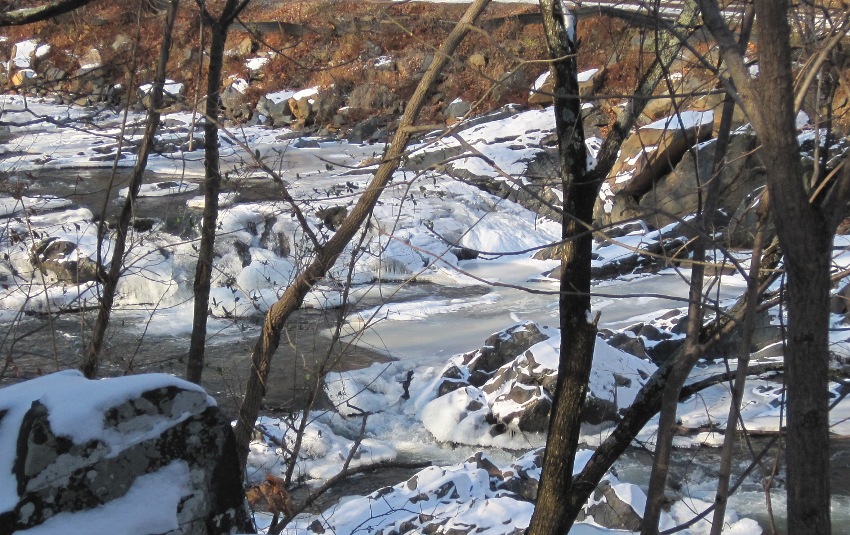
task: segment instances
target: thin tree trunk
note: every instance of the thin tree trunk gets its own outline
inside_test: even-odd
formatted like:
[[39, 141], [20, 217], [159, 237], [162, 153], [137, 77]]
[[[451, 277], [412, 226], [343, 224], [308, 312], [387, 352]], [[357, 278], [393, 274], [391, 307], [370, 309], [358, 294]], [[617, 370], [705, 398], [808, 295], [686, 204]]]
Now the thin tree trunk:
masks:
[[563, 201], [561, 271], [559, 304], [561, 340], [559, 370], [550, 418], [542, 475], [538, 490], [537, 503], [528, 531], [529, 535], [560, 534], [568, 532], [572, 520], [563, 516], [560, 510], [560, 498], [571, 493], [573, 467], [580, 431], [580, 418], [587, 391], [597, 332], [596, 321], [591, 320], [590, 299], [592, 235], [585, 229], [592, 226], [593, 210], [599, 187], [587, 174], [586, 153], [578, 87], [576, 19], [571, 12], [559, 13], [565, 6], [552, 0], [540, 0], [540, 8], [555, 81], [555, 119], [559, 148]]
[[[719, 199], [721, 179], [729, 141], [735, 104], [733, 99], [728, 95], [724, 102], [718, 136], [716, 140], [714, 158], [704, 195], [700, 196], [700, 215], [695, 222], [698, 233], [693, 253], [694, 261], [691, 272], [687, 329], [682, 358], [677, 360], [667, 381], [662, 397], [653, 463], [647, 490], [647, 499], [641, 529], [642, 535], [650, 535], [657, 533], [662, 509], [666, 501], [665, 495], [680, 394], [687, 378], [703, 352], [700, 341], [704, 314], [703, 297], [702, 293], [705, 277], [705, 258], [707, 236], [714, 236], [713, 227], [716, 207]], [[749, 9], [743, 21], [741, 42], [746, 43], [749, 39], [752, 13]], [[756, 307], [756, 298], [755, 294], [747, 306]], [[703, 185], [699, 184], [699, 193], [703, 193]], [[694, 144], [697, 140], [688, 140], [688, 144]], [[697, 176], [697, 180], [701, 181], [702, 177]]]
[[747, 285], [747, 303], [741, 329], [742, 335], [740, 351], [738, 356], [736, 373], [725, 431], [718, 476], [718, 487], [715, 498], [715, 509], [712, 522], [711, 535], [720, 535], [723, 528], [731, 474], [732, 457], [737, 437], [737, 429], [742, 397], [747, 378], [757, 305], [758, 285], [762, 247], [765, 233], [765, 223], [768, 216], [769, 201], [763, 197], [757, 209], [758, 220]]
[[399, 164], [413, 131], [413, 125], [441, 71], [490, 0], [474, 0], [435, 56], [419, 83], [405, 110], [394, 138], [372, 180], [350, 213], [327, 243], [316, 252], [316, 257], [286, 290], [281, 298], [271, 306], [265, 317], [262, 332], [252, 352], [252, 365], [245, 395], [241, 404], [235, 430], [241, 466], [245, 467], [252, 433], [266, 389], [266, 379], [270, 370], [271, 360], [280, 342], [282, 331], [289, 316], [299, 308], [305, 296], [316, 283], [322, 279], [354, 236], [361, 225], [367, 219]]
[[102, 294], [98, 315], [94, 326], [92, 335], [81, 360], [80, 369], [86, 377], [93, 378], [97, 376], [100, 354], [110, 318], [117, 286], [121, 275], [129, 226], [134, 216], [135, 202], [142, 184], [148, 158], [153, 146], [160, 121], [167, 64], [172, 43], [172, 33], [179, 0], [172, 0], [166, 15], [166, 22], [155, 77], [150, 95], [150, 105], [148, 110], [145, 131], [130, 180], [129, 190], [117, 223], [112, 257], [109, 270], [104, 276]]
[[221, 180], [219, 153], [219, 137], [218, 127], [220, 103], [221, 81], [225, 46], [228, 30], [238, 8], [237, 0], [227, 0], [221, 16], [210, 24], [211, 35], [204, 128], [205, 201], [203, 215], [199, 253], [193, 285], [194, 299], [193, 324], [187, 361], [186, 379], [197, 384], [201, 383], [205, 357], [205, 349], [214, 246], [219, 207], [218, 202]]

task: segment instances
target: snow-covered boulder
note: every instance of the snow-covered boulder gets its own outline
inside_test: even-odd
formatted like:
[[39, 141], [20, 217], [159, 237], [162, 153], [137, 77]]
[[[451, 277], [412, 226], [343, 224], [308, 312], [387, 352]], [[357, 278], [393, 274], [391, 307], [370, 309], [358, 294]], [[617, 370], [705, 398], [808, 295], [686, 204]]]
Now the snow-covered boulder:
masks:
[[[479, 350], [452, 358], [440, 375], [418, 398], [423, 406], [421, 416], [425, 427], [440, 441], [481, 445], [502, 445], [509, 436], [518, 433], [542, 433], [546, 431], [556, 382], [561, 339], [557, 330], [527, 323], [512, 327], [493, 336], [488, 341], [498, 340], [505, 349], [494, 351], [491, 343]], [[654, 370], [655, 365], [607, 345], [601, 338], [597, 340], [587, 399], [582, 417], [584, 421], [595, 424], [619, 419], [621, 411], [630, 406], [639, 389]], [[502, 359], [504, 364], [492, 370]]]
[[51, 237], [40, 241], [32, 246], [30, 258], [33, 266], [38, 269], [51, 280], [69, 284], [77, 284], [94, 281], [100, 279], [102, 270], [98, 268], [97, 262], [80, 253], [78, 248], [78, 244], [61, 238]]
[[0, 535], [37, 527], [44, 533], [229, 533], [233, 531], [250, 531], [232, 429], [214, 402], [200, 387], [164, 374], [152, 374], [91, 381], [76, 371], [64, 371], [0, 389]]

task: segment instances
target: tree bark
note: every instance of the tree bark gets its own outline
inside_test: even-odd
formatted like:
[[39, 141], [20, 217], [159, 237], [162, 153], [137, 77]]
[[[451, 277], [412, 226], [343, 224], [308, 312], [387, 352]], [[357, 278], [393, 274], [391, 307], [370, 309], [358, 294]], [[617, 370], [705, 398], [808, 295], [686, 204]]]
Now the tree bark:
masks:
[[187, 361], [186, 379], [197, 384], [201, 383], [205, 357], [205, 349], [214, 246], [219, 207], [218, 202], [221, 181], [218, 126], [220, 104], [221, 82], [225, 46], [228, 30], [236, 15], [241, 10], [238, 0], [228, 0], [218, 20], [210, 21], [211, 35], [207, 81], [207, 94], [205, 104], [204, 145], [205, 185], [204, 206], [199, 253], [193, 285], [194, 299], [193, 324]]
[[[681, 49], [681, 42], [697, 28], [697, 10], [687, 5], [674, 24], [675, 31], [663, 31], [658, 56], [640, 81], [635, 96], [617, 118], [598, 155], [596, 169], [589, 173], [585, 168], [584, 153], [570, 152], [577, 135], [571, 126], [580, 123], [576, 116], [565, 115], [556, 109], [556, 114], [563, 179], [569, 181], [564, 186], [564, 237], [581, 236], [576, 240], [568, 241], [562, 256], [562, 282], [560, 299], [562, 344], [558, 376], [537, 503], [528, 534], [561, 534], [567, 532], [605, 471], [592, 482], [572, 477], [577, 440], [580, 430], [579, 414], [586, 391], [595, 340], [595, 324], [590, 319], [590, 258], [592, 239], [587, 231], [592, 221], [592, 212], [600, 186], [615, 163], [619, 149], [647, 102], [646, 97], [651, 95]], [[540, 0], [551, 57], [564, 59], [554, 62], [555, 69], [564, 69], [560, 79], [556, 76], [556, 84], [565, 84], [563, 77], [570, 75], [567, 66], [563, 64], [578, 51], [567, 43], [551, 43], [550, 39], [565, 39], [570, 33], [560, 31], [563, 21], [552, 1]], [[565, 99], [569, 87], [560, 89], [562, 98], [555, 100], [565, 106], [567, 101], [579, 104], [575, 96]], [[641, 424], [626, 441], [623, 451], [640, 428]], [[658, 411], [657, 402], [651, 409], [653, 415]]]
[[354, 236], [361, 225], [367, 219], [399, 164], [413, 131], [413, 125], [441, 71], [476, 20], [488, 5], [490, 0], [475, 0], [469, 7], [437, 53], [419, 83], [405, 110], [394, 138], [372, 180], [350, 213], [327, 243], [316, 252], [316, 257], [286, 290], [281, 298], [271, 306], [265, 317], [262, 332], [252, 351], [252, 365], [246, 390], [240, 409], [235, 430], [241, 466], [245, 468], [252, 432], [266, 388], [266, 381], [274, 353], [279, 345], [282, 331], [289, 316], [299, 308], [309, 290], [325, 275]]
[[796, 136], [790, 30], [787, 19], [789, 6], [788, 0], [754, 0], [758, 27], [760, 75], [757, 83], [748, 76], [740, 52], [728, 44], [728, 29], [722, 21], [717, 3], [709, 0], [700, 0], [705, 14], [706, 24], [721, 46], [721, 53], [737, 88], [747, 88], [740, 98], [762, 144], [763, 159], [767, 170], [767, 186], [774, 210], [778, 237], [785, 255], [787, 286], [788, 341], [785, 350], [788, 428], [786, 463], [788, 533], [826, 534], [831, 532], [829, 471], [828, 346], [829, 311], [826, 305], [830, 289], [829, 271], [833, 233], [846, 204], [848, 173], [844, 173], [831, 189], [834, 194], [821, 197], [813, 204], [805, 187]]
[[585, 230], [592, 226], [594, 206], [600, 186], [588, 176], [578, 87], [576, 22], [573, 13], [560, 13], [565, 6], [552, 0], [540, 0], [543, 24], [554, 76], [555, 102], [554, 110], [561, 171], [561, 186], [564, 193], [562, 228], [561, 280], [559, 301], [561, 340], [559, 367], [536, 506], [528, 531], [529, 535], [558, 534], [566, 533], [574, 520], [561, 514], [561, 498], [571, 494], [573, 468], [580, 431], [580, 415], [586, 397], [596, 338], [596, 322], [591, 320], [590, 299], [592, 234]]
[[80, 369], [87, 378], [97, 377], [99, 362], [99, 358], [106, 332], [109, 323], [116, 290], [121, 275], [129, 226], [133, 218], [135, 202], [142, 184], [148, 158], [154, 144], [156, 132], [159, 126], [163, 99], [163, 88], [166, 76], [166, 69], [172, 43], [172, 33], [179, 0], [171, 0], [168, 12], [154, 82], [151, 91], [150, 106], [148, 110], [144, 135], [130, 179], [129, 190], [117, 223], [113, 253], [109, 270], [104, 276], [101, 300], [92, 335], [81, 360]]

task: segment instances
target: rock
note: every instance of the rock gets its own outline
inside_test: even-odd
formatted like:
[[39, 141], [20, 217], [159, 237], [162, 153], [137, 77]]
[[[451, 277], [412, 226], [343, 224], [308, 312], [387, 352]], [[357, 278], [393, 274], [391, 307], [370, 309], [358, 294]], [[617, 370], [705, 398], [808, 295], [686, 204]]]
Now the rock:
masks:
[[451, 102], [446, 108], [444, 112], [444, 117], [449, 120], [455, 120], [462, 118], [469, 112], [471, 108], [470, 104], [459, 98]]
[[[87, 257], [79, 255], [76, 243], [56, 238], [47, 238], [39, 242], [32, 247], [30, 254], [30, 260], [33, 266], [40, 270], [43, 274], [52, 276], [58, 283], [79, 284], [99, 280], [102, 276], [96, 263]], [[115, 157], [109, 154], [109, 160]]]
[[[670, 173], [656, 181], [652, 190], [642, 197], [639, 204], [643, 211], [645, 220], [654, 227], [661, 228], [687, 215], [696, 213], [700, 206], [700, 198], [705, 199], [712, 180], [712, 169], [716, 144], [713, 140], [700, 145], [693, 155], [686, 154]], [[742, 202], [756, 190], [764, 186], [765, 178], [764, 170], [754, 155], [754, 151], [757, 147], [755, 136], [749, 133], [740, 133], [732, 136], [727, 149], [726, 163], [719, 176], [717, 208], [730, 215], [737, 211]]]
[[348, 142], [354, 144], [363, 144], [369, 141], [371, 137], [379, 128], [378, 118], [374, 117], [370, 117], [351, 128], [347, 137]]
[[335, 231], [342, 223], [348, 215], [347, 208], [344, 206], [335, 206], [320, 209], [316, 212], [316, 216], [322, 221], [324, 225], [332, 231]]
[[34, 85], [37, 80], [37, 73], [31, 69], [22, 69], [15, 72], [14, 73], [11, 78], [11, 83], [13, 87], [21, 89], [28, 88]]
[[[761, 186], [742, 199], [739, 205], [734, 211], [729, 221], [727, 233], [730, 248], [753, 248], [758, 218], [757, 209], [763, 201], [766, 186]], [[769, 243], [776, 231], [773, 219], [769, 211], [765, 226], [765, 243]]]
[[600, 192], [601, 203], [597, 203], [595, 218], [603, 224], [613, 224], [625, 219], [613, 207], [612, 198], [623, 198], [630, 196], [636, 199], [640, 198], [652, 189], [656, 181], [669, 172], [682, 158], [691, 146], [711, 136], [713, 116], [710, 112], [683, 112], [681, 116], [684, 129], [676, 116], [658, 121], [639, 129], [623, 143], [617, 160]]
[[287, 92], [268, 94], [260, 98], [256, 107], [257, 113], [264, 115], [269, 118], [272, 126], [286, 126], [292, 123], [294, 119], [288, 100]]
[[133, 46], [133, 42], [131, 38], [124, 34], [120, 34], [115, 37], [111, 46], [112, 50], [117, 53], [126, 52], [132, 50]]
[[[425, 404], [422, 414], [423, 425], [440, 441], [465, 444], [502, 445], [515, 433], [542, 433], [546, 431], [556, 382], [560, 339], [551, 337], [558, 331], [547, 331], [532, 323], [525, 323], [499, 333], [487, 340], [493, 343], [475, 351], [452, 358], [441, 374], [430, 386], [432, 399]], [[586, 403], [581, 415], [582, 421], [594, 424], [619, 420], [621, 409], [630, 404], [642, 385], [654, 369], [652, 364], [616, 349], [598, 338]], [[506, 362], [491, 372], [499, 362]]]
[[399, 98], [390, 88], [382, 84], [363, 84], [355, 87], [351, 92], [348, 98], [347, 105], [354, 110], [367, 110], [373, 113], [377, 111], [395, 111], [399, 106]]
[[289, 107], [295, 120], [295, 126], [304, 128], [302, 127], [312, 124], [315, 114], [311, 105], [311, 97], [302, 97], [297, 99], [293, 98], [289, 98]]
[[[550, 71], [546, 71], [538, 77], [533, 86], [529, 96], [528, 102], [529, 106], [548, 106], [553, 103], [553, 99], [551, 95], [554, 93], [554, 78], [551, 77]], [[579, 94], [583, 96], [593, 94], [601, 88], [607, 76], [607, 67], [597, 68], [591, 69], [578, 73]]]
[[469, 65], [476, 69], [482, 69], [487, 66], [488, 60], [483, 54], [477, 53], [473, 53], [468, 57], [467, 61]]
[[80, 57], [78, 61], [80, 67], [76, 75], [83, 75], [99, 68], [102, 66], [102, 60], [100, 52], [96, 49], [91, 49]]
[[0, 454], [4, 475], [0, 475], [0, 483], [17, 487], [17, 502], [0, 514], [0, 535], [39, 526], [46, 531], [62, 531], [74, 517], [96, 510], [109, 511], [118, 519], [122, 507], [133, 508], [125, 513], [134, 518], [133, 532], [214, 534], [253, 530], [246, 510], [235, 442], [230, 423], [201, 388], [164, 374], [132, 376], [96, 381], [87, 380], [77, 371], [64, 371], [0, 389], [0, 429], [18, 448]]
[[621, 498], [617, 492], [621, 487], [626, 496], [633, 495], [636, 489], [640, 492], [636, 486], [630, 484], [616, 483], [613, 487], [610, 480], [603, 480], [594, 492], [592, 497], [578, 515], [577, 521], [581, 522], [590, 519], [595, 523], [606, 528], [615, 530], [636, 531], [640, 530], [642, 519], [641, 513], [634, 510], [631, 504]]
[[829, 305], [830, 313], [845, 315], [850, 309], [850, 290], [850, 284], [846, 284], [831, 296]]
[[245, 92], [248, 88], [248, 82], [241, 78], [232, 77], [228, 79], [226, 84], [220, 95], [222, 105], [231, 117], [242, 117], [244, 110], [242, 109], [245, 102]]
[[250, 37], [246, 37], [238, 44], [235, 50], [235, 54], [241, 58], [245, 58], [254, 54], [259, 48], [259, 44], [255, 43]]
[[442, 384], [437, 388], [442, 395], [461, 387], [469, 385], [480, 387], [484, 385], [499, 368], [512, 361], [520, 354], [539, 342], [548, 338], [533, 322], [518, 324], [493, 334], [486, 339], [482, 348], [461, 355], [453, 358], [441, 374], [448, 384]]

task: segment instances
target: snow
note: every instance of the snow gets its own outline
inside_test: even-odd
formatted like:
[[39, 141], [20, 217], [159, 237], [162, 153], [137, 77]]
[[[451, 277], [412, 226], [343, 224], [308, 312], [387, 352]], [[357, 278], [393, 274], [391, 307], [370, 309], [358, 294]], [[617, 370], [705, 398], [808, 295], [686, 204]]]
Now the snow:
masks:
[[248, 89], [249, 85], [248, 81], [243, 78], [233, 76], [228, 79], [228, 87], [240, 93], [244, 93]]
[[251, 71], [256, 71], [261, 69], [270, 61], [268, 57], [257, 57], [248, 59], [245, 64], [247, 69]]
[[290, 97], [296, 100], [300, 100], [304, 98], [309, 98], [317, 95], [319, 91], [319, 86], [315, 86], [301, 90], [297, 91]]
[[282, 102], [287, 101], [291, 98], [298, 92], [294, 90], [284, 90], [267, 94], [264, 97], [271, 101], [275, 104], [279, 104]]
[[[164, 95], [171, 95], [176, 96], [182, 94], [184, 87], [182, 83], [179, 83], [169, 79], [165, 81], [163, 88]], [[142, 94], [146, 94], [150, 92], [153, 87], [153, 83], [147, 83], [139, 87], [139, 92]]]
[[25, 40], [15, 44], [15, 54], [10, 63], [18, 69], [28, 69], [32, 67], [32, 60], [35, 56], [35, 52], [38, 47], [38, 43], [34, 40]]
[[714, 113], [711, 109], [704, 111], [684, 111], [672, 116], [660, 119], [642, 127], [641, 129], [654, 130], [683, 129], [688, 129], [704, 125], [713, 123], [714, 117]]

